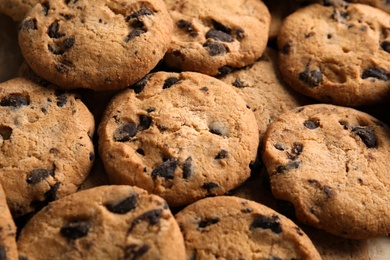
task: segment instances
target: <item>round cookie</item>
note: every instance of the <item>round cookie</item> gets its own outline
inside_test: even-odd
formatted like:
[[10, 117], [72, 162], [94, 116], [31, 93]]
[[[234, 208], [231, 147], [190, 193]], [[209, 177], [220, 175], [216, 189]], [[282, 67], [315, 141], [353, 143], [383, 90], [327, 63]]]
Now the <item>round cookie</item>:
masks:
[[280, 114], [293, 108], [309, 103], [309, 99], [287, 86], [283, 80], [277, 67], [277, 60], [278, 52], [268, 47], [262, 57], [252, 65], [246, 67], [240, 70], [228, 74], [220, 78], [219, 79], [235, 87], [236, 91], [243, 97], [255, 115], [259, 130], [260, 139], [262, 139], [268, 125], [271, 122]]
[[26, 79], [17, 78], [0, 84], [0, 183], [2, 184], [7, 197], [7, 202], [14, 217], [20, 216], [40, 208], [48, 202], [65, 196], [76, 191], [78, 187], [88, 175], [94, 160], [94, 147], [91, 139], [94, 133], [94, 118], [87, 108], [75, 95], [44, 88]]
[[294, 204], [296, 218], [300, 221], [341, 237], [353, 239], [365, 239], [390, 234], [390, 220], [388, 216], [390, 209], [390, 173], [388, 159], [390, 155], [390, 128], [375, 118], [363, 112], [351, 108], [325, 104], [314, 104], [300, 107], [284, 113], [268, 127], [264, 139], [264, 149], [262, 157], [270, 178], [270, 182], [273, 195], [278, 199]]
[[300, 92], [322, 102], [345, 106], [360, 106], [389, 101], [390, 91], [390, 35], [389, 31], [390, 15], [383, 11], [370, 6], [359, 4], [351, 4], [328, 6], [314, 4], [307, 7], [299, 9], [285, 19], [278, 35], [278, 45], [280, 50], [279, 67], [283, 77], [290, 86]]
[[187, 259], [314, 259], [322, 259], [312, 243], [305, 233], [289, 219], [273, 210], [259, 203], [253, 201], [231, 196], [218, 196], [211, 198], [206, 198], [198, 201], [188, 206], [176, 214], [175, 217], [180, 226], [181, 230], [183, 234], [186, 248]]
[[16, 242], [16, 227], [8, 207], [7, 204], [5, 194], [1, 184], [0, 185], [0, 259], [18, 259], [18, 254]]
[[114, 186], [102, 186], [78, 192], [51, 203], [35, 215], [22, 230], [18, 240], [18, 248], [21, 255], [31, 259], [179, 259], [184, 259], [185, 255], [184, 241], [178, 225], [167, 204], [161, 197], [150, 195], [144, 190], [129, 186]]
[[221, 195], [241, 184], [250, 176], [250, 164], [255, 161], [259, 141], [257, 125], [253, 114], [242, 98], [233, 88], [219, 80], [203, 74], [192, 72], [174, 73], [159, 72], [149, 75], [127, 90], [115, 96], [107, 107], [98, 129], [99, 143], [99, 152], [109, 179], [112, 183], [138, 186], [164, 198], [171, 207], [183, 206], [206, 196]]
[[355, 3], [359, 3], [368, 5], [381, 9], [386, 12], [389, 13], [390, 13], [390, 5], [388, 0], [347, 0], [348, 2]]
[[96, 91], [122, 89], [134, 83], [147, 74], [163, 58], [172, 35], [172, 21], [164, 3], [160, 0], [139, 1], [135, 0], [121, 0], [117, 1], [103, 0], [88, 1], [84, 0], [77, 0], [63, 1], [49, 0], [35, 6], [21, 23], [19, 33], [19, 43], [24, 57], [29, 66], [41, 77], [65, 89], [85, 88], [92, 89]]
[[236, 0], [228, 1], [216, 0], [208, 1], [204, 0], [198, 1], [185, 0], [180, 2], [172, 0], [164, 0], [174, 21], [174, 31], [171, 43], [164, 58], [165, 63], [170, 67], [184, 71], [194, 71], [214, 76], [227, 73], [233, 68], [239, 68], [252, 63], [260, 57], [266, 47], [270, 22], [270, 15], [268, 9], [261, 1], [253, 0]]
[[36, 5], [38, 3], [43, 1], [40, 0], [1, 0], [0, 3], [0, 13], [2, 13], [10, 17], [16, 22], [20, 22], [24, 19], [26, 15], [32, 8], [32, 7]]

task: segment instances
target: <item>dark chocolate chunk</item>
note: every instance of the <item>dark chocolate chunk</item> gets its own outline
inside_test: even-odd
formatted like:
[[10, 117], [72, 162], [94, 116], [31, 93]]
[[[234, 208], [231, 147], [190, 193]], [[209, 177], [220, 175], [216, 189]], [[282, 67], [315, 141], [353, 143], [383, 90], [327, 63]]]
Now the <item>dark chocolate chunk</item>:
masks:
[[213, 218], [202, 220], [198, 223], [198, 227], [200, 228], [204, 228], [217, 223], [221, 220], [217, 217], [216, 217], [214, 218]]
[[277, 173], [283, 173], [289, 170], [293, 169], [297, 169], [299, 167], [300, 163], [300, 161], [292, 161], [288, 162], [285, 166], [278, 166], [276, 170]]
[[238, 88], [240, 88], [244, 87], [242, 82], [241, 82], [240, 78], [236, 78], [234, 82], [233, 81], [232, 85]]
[[129, 229], [129, 232], [130, 234], [137, 224], [145, 220], [149, 221], [150, 226], [151, 225], [155, 225], [159, 223], [163, 210], [159, 209], [155, 209], [146, 212], [141, 215], [134, 220]]
[[63, 43], [63, 47], [67, 50], [73, 47], [75, 43], [76, 39], [75, 41], [75, 37], [70, 37], [65, 39], [64, 39], [62, 43]]
[[309, 67], [306, 67], [306, 68], [303, 72], [299, 73], [299, 80], [303, 82], [310, 87], [316, 87], [321, 83], [322, 79], [322, 72], [319, 70], [309, 70]]
[[149, 10], [145, 8], [143, 8], [138, 11], [131, 14], [132, 15], [127, 16], [126, 21], [128, 21], [132, 19], [139, 18], [140, 16], [151, 15], [153, 14], [152, 11]]
[[224, 25], [214, 20], [212, 20], [213, 27], [217, 30], [221, 31], [225, 33], [230, 34], [232, 30]]
[[206, 39], [208, 39], [210, 38], [224, 42], [233, 42], [234, 39], [233, 38], [231, 35], [225, 32], [219, 30], [211, 29], [206, 33]]
[[124, 124], [117, 129], [114, 134], [114, 140], [118, 142], [124, 142], [128, 141], [137, 134], [137, 127], [134, 122], [129, 122], [125, 124]]
[[202, 187], [202, 188], [207, 190], [210, 191], [212, 189], [218, 188], [219, 186], [218, 184], [211, 182], [207, 182], [203, 184]]
[[295, 142], [294, 141], [293, 146], [291, 150], [292, 154], [297, 155], [297, 156], [301, 154], [303, 150], [303, 145], [297, 142]]
[[179, 78], [171, 77], [170, 77], [168, 78], [164, 81], [163, 89], [165, 89], [169, 88], [181, 80]]
[[50, 176], [54, 177], [55, 174], [53, 170], [47, 169], [35, 169], [28, 174], [26, 179], [27, 183], [32, 184], [36, 184], [42, 181]]
[[58, 107], [63, 107], [67, 102], [67, 95], [66, 97], [65, 93], [57, 91], [56, 91], [57, 103], [56, 103]]
[[228, 157], [228, 151], [225, 150], [221, 150], [215, 157], [214, 159], [224, 159]]
[[69, 223], [62, 227], [61, 227], [60, 231], [61, 235], [65, 237], [70, 240], [74, 240], [87, 236], [91, 225], [88, 221], [75, 221]]
[[50, 9], [50, 4], [48, 2], [44, 2], [40, 5], [42, 5], [43, 11], [45, 16], [47, 16]]
[[56, 46], [56, 47], [51, 46], [53, 45], [48, 44], [48, 50], [55, 55], [60, 55], [64, 54], [64, 50], [61, 49]]
[[48, 31], [49, 32], [47, 32], [50, 38], [52, 38], [57, 39], [62, 37], [66, 35], [64, 33], [60, 33], [59, 30], [59, 23], [56, 21], [54, 22], [49, 26]]
[[222, 76], [227, 74], [231, 72], [233, 70], [232, 67], [231, 67], [227, 65], [223, 66], [219, 68], [218, 67], [218, 72], [219, 72], [218, 76]]
[[30, 104], [30, 101], [28, 97], [24, 97], [20, 95], [16, 94], [12, 94], [8, 96], [3, 98], [0, 102], [0, 106], [6, 106], [17, 107], [26, 106]]
[[160, 177], [168, 179], [173, 179], [174, 177], [174, 173], [176, 169], [178, 164], [177, 159], [173, 158], [167, 160], [161, 164], [152, 171], [151, 175], [153, 178]]
[[137, 194], [131, 194], [131, 195], [123, 200], [116, 204], [110, 204], [106, 205], [106, 207], [110, 212], [118, 214], [125, 214], [136, 208], [138, 202], [138, 198]]
[[0, 125], [0, 136], [1, 136], [3, 140], [9, 140], [12, 134], [13, 129], [7, 126], [4, 126]]
[[372, 127], [368, 126], [359, 126], [352, 128], [352, 132], [359, 136], [364, 143], [368, 148], [373, 148], [377, 146], [377, 141], [376, 136]]
[[145, 25], [142, 21], [138, 20], [136, 20], [132, 22], [131, 27], [135, 29], [145, 29]]
[[143, 155], [144, 156], [145, 155], [145, 151], [143, 149], [139, 148], [136, 150], [137, 153]]
[[69, 67], [63, 64], [57, 64], [55, 67], [55, 69], [58, 71], [56, 72], [62, 73], [60, 74], [67, 73], [69, 71]]
[[362, 79], [370, 78], [375, 78], [379, 80], [386, 81], [387, 81], [390, 79], [390, 75], [388, 72], [381, 68], [376, 67], [372, 67], [367, 69], [362, 73]]
[[236, 28], [236, 35], [237, 39], [241, 40], [245, 38], [245, 32], [242, 28], [238, 28], [237, 30]]
[[147, 113], [150, 113], [155, 111], [155, 108], [148, 108], [147, 111]]
[[132, 244], [125, 247], [125, 249], [124, 260], [134, 260], [139, 259], [150, 249], [148, 245], [144, 244], [142, 245]]
[[208, 52], [210, 56], [215, 56], [224, 54], [227, 52], [226, 48], [222, 43], [213, 41], [208, 41], [202, 46], [208, 49]]
[[323, 188], [324, 193], [325, 193], [328, 198], [333, 197], [334, 193], [334, 192], [331, 187], [330, 187], [326, 185], [324, 185]]
[[136, 37], [138, 37], [143, 34], [146, 33], [146, 30], [140, 29], [136, 29], [132, 31], [126, 36], [125, 41], [126, 42], [128, 42]]
[[262, 215], [258, 215], [253, 221], [251, 225], [252, 228], [256, 228], [269, 229], [273, 232], [277, 234], [281, 233], [282, 231], [279, 221], [280, 219], [278, 215], [274, 215], [271, 217], [264, 216]]
[[188, 157], [185, 161], [182, 168], [183, 172], [183, 178], [186, 179], [190, 178], [192, 176], [193, 172], [192, 161], [192, 157]]
[[136, 94], [137, 94], [141, 93], [144, 88], [147, 84], [150, 78], [150, 75], [146, 75], [146, 76], [131, 86], [129, 87], [134, 90]]
[[389, 53], [390, 53], [390, 41], [384, 41], [383, 43], [382, 41], [381, 47], [382, 49]]
[[304, 123], [304, 126], [310, 129], [315, 129], [319, 127], [319, 120], [313, 120], [315, 121], [308, 119], [310, 120], [306, 120]]
[[195, 30], [192, 23], [188, 21], [180, 19], [176, 24], [180, 29], [183, 29], [187, 31], [191, 37], [196, 37], [198, 34], [197, 30], [196, 32]]
[[150, 128], [150, 127], [152, 123], [152, 117], [145, 115], [140, 115], [139, 118], [140, 122], [138, 128], [138, 130], [145, 130], [149, 128]]
[[277, 150], [284, 151], [285, 147], [284, 149], [284, 146], [279, 144], [275, 144], [274, 146]]
[[37, 24], [37, 20], [34, 18], [30, 19], [29, 19], [23, 22], [19, 28], [20, 29], [24, 28], [28, 30], [36, 30], [38, 29]]

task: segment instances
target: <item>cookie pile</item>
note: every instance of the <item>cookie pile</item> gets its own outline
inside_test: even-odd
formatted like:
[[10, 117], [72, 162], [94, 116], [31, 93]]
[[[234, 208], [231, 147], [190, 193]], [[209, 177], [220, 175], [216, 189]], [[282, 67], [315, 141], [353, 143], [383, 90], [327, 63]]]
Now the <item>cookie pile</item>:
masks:
[[370, 259], [369, 240], [390, 235], [390, 138], [389, 117], [385, 112], [390, 100], [390, 15], [386, 6], [374, 1], [363, 1], [241, 0], [237, 1], [103, 0], [39, 0], [21, 1], [1, 0], [0, 5], [0, 26], [14, 26], [0, 35], [1, 57], [23, 57], [12, 61], [18, 66], [0, 58], [0, 112], [0, 259], [108, 259]]

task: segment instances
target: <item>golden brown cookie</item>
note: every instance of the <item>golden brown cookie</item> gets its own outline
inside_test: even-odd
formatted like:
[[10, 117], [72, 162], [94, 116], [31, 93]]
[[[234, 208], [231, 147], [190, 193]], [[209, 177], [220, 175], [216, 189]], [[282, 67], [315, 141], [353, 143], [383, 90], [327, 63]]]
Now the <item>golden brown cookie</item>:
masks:
[[4, 191], [0, 183], [0, 259], [5, 260], [9, 259], [13, 260], [14, 259], [18, 259], [18, 254], [16, 242], [16, 227], [8, 207]]

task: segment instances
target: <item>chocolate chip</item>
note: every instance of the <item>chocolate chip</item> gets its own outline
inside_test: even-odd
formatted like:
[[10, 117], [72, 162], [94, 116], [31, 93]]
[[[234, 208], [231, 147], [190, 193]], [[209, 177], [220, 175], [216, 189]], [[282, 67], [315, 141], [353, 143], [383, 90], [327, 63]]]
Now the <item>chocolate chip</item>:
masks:
[[74, 37], [70, 37], [63, 40], [63, 45], [66, 50], [67, 50], [73, 47], [75, 43], [75, 41], [76, 41]]
[[245, 32], [242, 28], [238, 28], [236, 31], [236, 35], [237, 39], [241, 40], [245, 38]]
[[142, 245], [133, 244], [126, 246], [125, 249], [124, 259], [128, 260], [139, 259], [150, 249], [148, 245], [144, 244]]
[[140, 115], [139, 118], [140, 122], [138, 128], [138, 130], [143, 131], [141, 130], [145, 130], [149, 128], [150, 128], [150, 127], [152, 123], [152, 117], [145, 115]]
[[274, 215], [271, 217], [264, 216], [262, 215], [258, 215], [253, 221], [251, 225], [251, 228], [256, 228], [269, 229], [274, 233], [278, 234], [282, 232], [282, 230], [279, 221], [280, 219], [278, 215]]
[[228, 157], [228, 151], [224, 150], [222, 150], [213, 158], [216, 159], [224, 159]]
[[173, 158], [167, 160], [161, 164], [152, 171], [151, 175], [153, 178], [160, 177], [168, 179], [173, 179], [174, 177], [174, 173], [176, 169], [178, 162], [177, 164], [177, 159]]
[[12, 134], [13, 129], [7, 126], [0, 125], [0, 136], [1, 136], [3, 140], [9, 140]]
[[360, 126], [356, 127], [353, 127], [351, 131], [360, 137], [364, 144], [369, 148], [373, 148], [377, 146], [377, 141], [376, 136], [373, 129], [369, 126]]
[[215, 20], [212, 20], [213, 27], [217, 30], [221, 31], [225, 33], [230, 34], [232, 30], [224, 25]]
[[321, 83], [322, 79], [322, 72], [317, 69], [318, 70], [311, 70], [311, 72], [307, 66], [306, 68], [303, 72], [299, 73], [299, 80], [303, 82], [310, 87], [315, 87], [319, 85]]
[[221, 220], [217, 217], [214, 218], [206, 219], [199, 222], [198, 225], [199, 228], [204, 228], [218, 223]]
[[196, 37], [198, 34], [199, 33], [195, 31], [192, 23], [188, 21], [181, 19], [175, 24], [181, 29], [184, 29], [188, 32], [191, 37]]
[[57, 71], [58, 72], [62, 74], [66, 73], [70, 70], [69, 69], [66, 65], [62, 64], [57, 64], [55, 67], [55, 68]]
[[293, 169], [297, 169], [300, 165], [300, 161], [292, 161], [288, 162], [285, 166], [278, 166], [276, 170], [277, 173], [283, 173], [289, 170]]
[[34, 18], [26, 20], [21, 24], [22, 25], [18, 28], [20, 29], [24, 28], [28, 30], [36, 30], [38, 29], [37, 24], [37, 20]]
[[54, 47], [50, 44], [48, 44], [48, 50], [55, 55], [60, 55], [64, 54], [64, 50], [57, 48], [59, 47]]
[[388, 41], [384, 41], [383, 43], [382, 41], [381, 47], [382, 49], [389, 53], [390, 53], [390, 42]]
[[145, 155], [145, 151], [143, 149], [139, 148], [136, 150], [137, 153], [143, 155], [144, 156]]
[[206, 39], [208, 39], [210, 38], [224, 42], [233, 42], [234, 39], [233, 38], [231, 35], [222, 31], [213, 29], [210, 29], [206, 34]]
[[47, 16], [50, 9], [50, 4], [47, 2], [43, 2], [42, 5], [43, 11], [45, 16]]
[[138, 29], [134, 30], [127, 35], [125, 39], [125, 42], [128, 42], [136, 37], [138, 37], [143, 34], [147, 32], [145, 31], [147, 30]]
[[183, 169], [182, 167], [183, 173], [183, 178], [186, 179], [190, 178], [191, 177], [193, 173], [192, 162], [192, 157], [188, 157], [185, 161], [183, 165]]
[[238, 88], [243, 88], [244, 86], [240, 78], [236, 78], [234, 82], [233, 81], [232, 85]]
[[55, 174], [53, 170], [47, 169], [35, 169], [28, 174], [26, 179], [27, 183], [32, 184], [36, 184], [42, 181], [50, 176], [54, 177]]
[[57, 97], [57, 103], [56, 103], [58, 107], [64, 107], [62, 106], [66, 105], [67, 101], [67, 97], [65, 93], [57, 92], [55, 93]]
[[58, 189], [59, 189], [61, 184], [60, 182], [56, 182], [53, 187], [51, 187], [49, 191], [48, 191], [44, 194], [45, 198], [45, 203], [47, 203], [53, 201], [57, 199], [57, 195]]
[[150, 226], [151, 225], [155, 225], [159, 223], [161, 216], [163, 211], [160, 209], [156, 209], [145, 212], [134, 220], [129, 229], [129, 232], [130, 234], [137, 224], [145, 220], [149, 221]]
[[57, 39], [62, 37], [66, 35], [64, 33], [60, 33], [59, 30], [59, 23], [56, 21], [54, 22], [49, 26], [48, 31], [49, 32], [47, 32], [50, 38], [52, 38]]
[[20, 95], [16, 94], [12, 94], [8, 96], [3, 98], [0, 102], [0, 106], [9, 106], [17, 108], [17, 107], [26, 106], [30, 104], [30, 101], [28, 97], [24, 97]]
[[219, 186], [218, 184], [211, 182], [207, 182], [203, 184], [202, 187], [202, 188], [207, 190], [210, 191], [212, 189], [218, 188]]
[[136, 94], [137, 94], [141, 93], [144, 88], [147, 84], [151, 76], [150, 75], [146, 75], [146, 76], [131, 86], [129, 87], [134, 90]]
[[304, 126], [310, 129], [315, 129], [319, 127], [319, 120], [313, 120], [315, 121], [308, 119], [310, 120], [306, 120], [304, 123]]
[[295, 142], [294, 141], [293, 146], [291, 150], [292, 154], [296, 155], [297, 156], [301, 154], [303, 150], [303, 145], [297, 142]]
[[124, 142], [128, 141], [137, 134], [137, 127], [134, 122], [129, 122], [125, 124], [124, 124], [117, 129], [114, 134], [114, 140], [118, 142]]
[[152, 11], [149, 10], [145, 8], [143, 8], [138, 11], [131, 14], [132, 15], [127, 16], [126, 21], [130, 21], [128, 20], [139, 18], [140, 16], [151, 15], [153, 14]]
[[150, 113], [155, 111], [155, 108], [148, 108], [147, 111], [147, 113]]
[[204, 44], [203, 43], [203, 47], [207, 48], [210, 56], [215, 56], [224, 54], [227, 52], [226, 48], [222, 43], [213, 41], [209, 41]]
[[146, 31], [145, 26], [143, 22], [139, 20], [135, 20], [131, 25], [132, 28], [137, 29], [142, 29]]
[[283, 145], [279, 144], [275, 144], [274, 146], [277, 150], [284, 151], [285, 149]]
[[227, 65], [223, 66], [219, 68], [218, 67], [218, 72], [219, 72], [218, 76], [222, 76], [227, 74], [231, 72], [233, 70], [232, 67], [231, 67]]
[[75, 221], [69, 223], [62, 227], [61, 227], [60, 231], [61, 235], [65, 237], [70, 240], [74, 240], [87, 236], [91, 225], [88, 221]]
[[118, 214], [125, 214], [131, 211], [136, 208], [138, 202], [138, 198], [137, 194], [130, 194], [132, 195], [128, 197], [116, 204], [110, 204], [106, 205], [106, 207], [110, 212]]
[[330, 187], [326, 185], [324, 185], [323, 188], [324, 193], [325, 193], [328, 198], [333, 197], [334, 193], [331, 187]]
[[169, 88], [181, 80], [179, 78], [171, 77], [170, 77], [168, 78], [164, 81], [163, 89], [165, 89]]
[[379, 80], [381, 80], [386, 81], [390, 79], [390, 75], [388, 72], [381, 68], [376, 67], [373, 67], [366, 69], [363, 73], [361, 77], [363, 78], [361, 79], [371, 78], [369, 77], [375, 78]]

